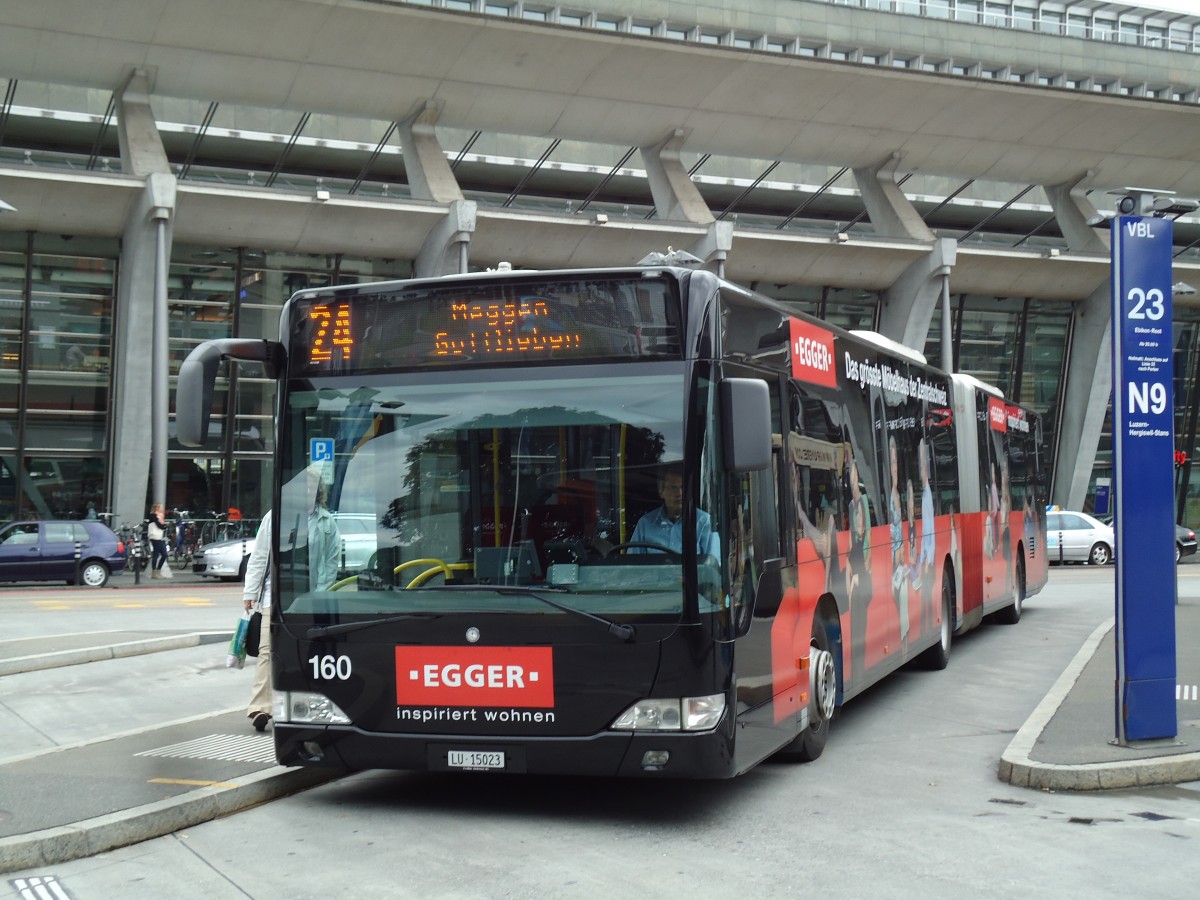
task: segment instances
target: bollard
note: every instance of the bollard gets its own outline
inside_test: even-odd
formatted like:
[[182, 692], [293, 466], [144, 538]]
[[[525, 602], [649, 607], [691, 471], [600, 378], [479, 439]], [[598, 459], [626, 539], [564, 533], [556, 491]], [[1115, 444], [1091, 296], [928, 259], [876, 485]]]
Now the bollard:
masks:
[[140, 544], [135, 537], [131, 545], [130, 555], [132, 556], [135, 581], [134, 582], [135, 586], [140, 584], [140, 576], [141, 572], [140, 559]]
[[74, 561], [75, 569], [75, 584], [79, 586], [81, 579], [81, 554], [82, 546], [81, 542], [77, 541], [75, 543]]
[[1058, 538], [1059, 562], [1060, 566], [1065, 564], [1064, 559], [1063, 536], [1061, 531], [1060, 533], [1059, 531]]

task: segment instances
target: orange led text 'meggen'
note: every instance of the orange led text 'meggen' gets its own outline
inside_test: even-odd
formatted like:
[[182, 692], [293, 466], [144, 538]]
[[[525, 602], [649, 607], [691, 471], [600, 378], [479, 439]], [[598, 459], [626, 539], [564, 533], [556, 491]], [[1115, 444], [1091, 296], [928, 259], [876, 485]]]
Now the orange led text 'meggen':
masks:
[[435, 356], [453, 356], [467, 354], [490, 354], [511, 355], [581, 349], [581, 334], [549, 333], [540, 328], [539, 319], [549, 320], [550, 313], [545, 301], [533, 301], [477, 303], [455, 303], [451, 305], [451, 321], [454, 331], [438, 331], [435, 336]]

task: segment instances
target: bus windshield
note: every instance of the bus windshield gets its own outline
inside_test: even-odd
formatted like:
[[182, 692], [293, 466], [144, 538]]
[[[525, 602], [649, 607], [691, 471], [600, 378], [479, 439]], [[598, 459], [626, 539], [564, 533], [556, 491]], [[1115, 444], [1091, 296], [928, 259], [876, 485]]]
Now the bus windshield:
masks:
[[[683, 457], [684, 365], [679, 361], [554, 368], [417, 372], [358, 377], [352, 385], [335, 378], [293, 382], [286, 396], [279, 537], [280, 557], [278, 601], [285, 613], [321, 615], [530, 611], [556, 613], [541, 597], [606, 617], [679, 617], [683, 608], [683, 563], [697, 559], [679, 546], [629, 545], [640, 517], [664, 505], [658, 489], [664, 463]], [[716, 585], [719, 553], [700, 556]]]

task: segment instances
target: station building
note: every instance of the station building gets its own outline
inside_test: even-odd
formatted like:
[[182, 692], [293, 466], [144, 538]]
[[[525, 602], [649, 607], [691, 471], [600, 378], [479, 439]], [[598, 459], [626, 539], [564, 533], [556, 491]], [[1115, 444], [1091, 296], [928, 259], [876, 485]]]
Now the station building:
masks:
[[[111, 513], [113, 525], [141, 520], [158, 477], [169, 506], [199, 515], [233, 506], [254, 517], [268, 506], [274, 387], [253, 365], [227, 370], [208, 446], [199, 451], [177, 445], [171, 420], [175, 371], [192, 346], [210, 337], [276, 337], [280, 306], [297, 288], [478, 270], [506, 262], [523, 268], [624, 265], [670, 247], [686, 250], [716, 272], [842, 326], [873, 329], [992, 384], [1041, 414], [1052, 468], [1046, 499], [1069, 508], [1092, 508], [1097, 480], [1111, 476], [1109, 216], [1127, 185], [1200, 199], [1200, 17], [1099, 0], [757, 0], [690, 4], [643, 0], [584, 0], [576, 4], [514, 0], [113, 0], [14, 0], [0, 37], [0, 311], [0, 518]], [[1191, 522], [1200, 361], [1200, 217], [1174, 212], [1175, 389], [1179, 520]]]

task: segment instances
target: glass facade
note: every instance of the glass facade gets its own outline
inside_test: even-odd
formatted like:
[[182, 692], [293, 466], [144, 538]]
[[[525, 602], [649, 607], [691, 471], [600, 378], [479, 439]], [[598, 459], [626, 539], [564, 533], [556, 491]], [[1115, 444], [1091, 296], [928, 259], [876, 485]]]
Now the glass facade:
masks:
[[[107, 513], [114, 360], [113, 314], [118, 274], [118, 249], [116, 240], [76, 240], [60, 236], [0, 233], [0, 520], [23, 517], [74, 518]], [[170, 377], [172, 389], [180, 363], [200, 341], [226, 337], [276, 338], [281, 304], [298, 289], [342, 283], [396, 279], [411, 275], [410, 262], [175, 244], [168, 279]], [[260, 364], [225, 365], [218, 379], [208, 445], [199, 452], [178, 445], [171, 430], [167, 506], [199, 519], [232, 506], [255, 518], [268, 508], [274, 440], [274, 382], [265, 377]], [[996, 386], [1042, 416], [1046, 448], [1054, 448], [1070, 331], [1071, 304], [960, 294], [951, 298], [955, 368]], [[1185, 452], [1177, 473], [1179, 519], [1188, 524], [1200, 520], [1200, 479], [1191, 477], [1192, 460], [1200, 460], [1200, 309], [1175, 307], [1175, 363], [1176, 447]], [[851, 288], [751, 285], [790, 306], [849, 329], [876, 329], [880, 298], [878, 292]], [[1106, 418], [1084, 507], [1091, 510], [1097, 478], [1112, 478], [1111, 422]], [[941, 316], [933, 316], [924, 353], [936, 365], [941, 359]]]
[[34, 513], [42, 517], [84, 517], [90, 508], [100, 513], [105, 495], [104, 455], [107, 449], [111, 391], [112, 321], [116, 276], [115, 241], [87, 241], [70, 237], [0, 233], [0, 520]]
[[[15, 518], [78, 518], [107, 515], [110, 478], [108, 467], [115, 358], [113, 317], [118, 278], [118, 241], [0, 232], [0, 521]], [[408, 276], [409, 266], [323, 255], [291, 256], [237, 248], [211, 248], [175, 244], [168, 279], [169, 336], [168, 351], [171, 382], [190, 350], [204, 340], [235, 336], [276, 338], [280, 308], [290, 294], [301, 287]], [[211, 443], [199, 454], [170, 441], [167, 507], [188, 511], [193, 518], [234, 507], [255, 518], [269, 505], [270, 459], [273, 446], [274, 385], [255, 363], [224, 374], [218, 381]]]

